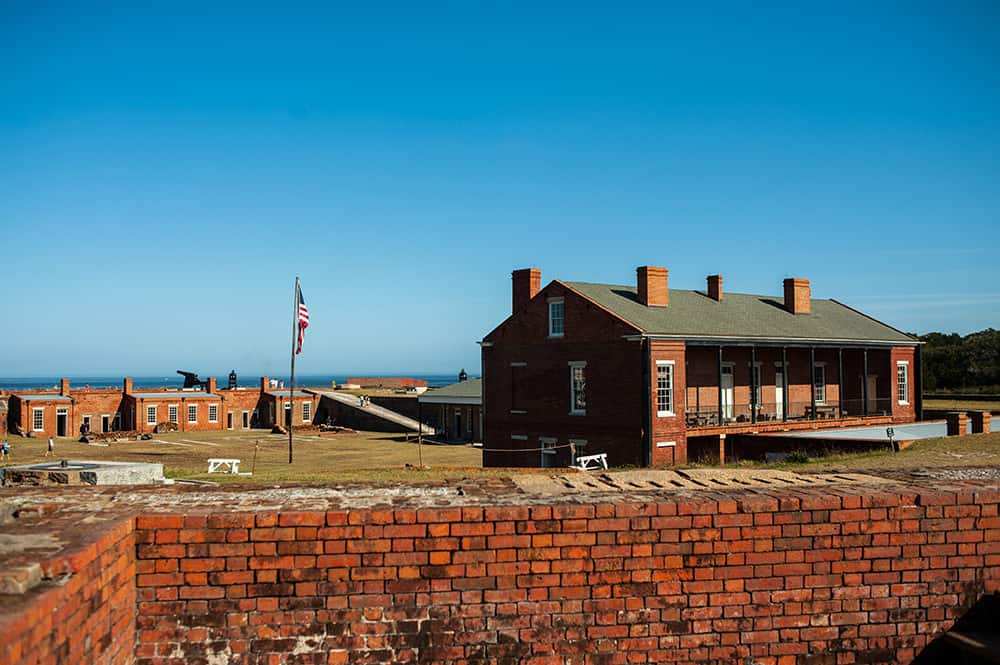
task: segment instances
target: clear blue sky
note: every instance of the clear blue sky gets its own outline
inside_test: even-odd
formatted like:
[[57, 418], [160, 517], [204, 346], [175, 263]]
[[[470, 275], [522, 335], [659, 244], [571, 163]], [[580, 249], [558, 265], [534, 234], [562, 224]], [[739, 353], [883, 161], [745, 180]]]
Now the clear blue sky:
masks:
[[362, 4], [366, 9], [281, 3], [278, 10], [209, 3], [61, 3], [9, 0], [0, 6], [0, 226], [3, 232], [3, 343], [0, 375], [170, 372], [178, 366], [208, 372], [281, 372], [287, 368], [293, 279], [298, 273], [313, 318], [299, 372], [451, 372], [479, 366], [478, 340], [509, 313], [510, 270], [535, 265], [550, 279], [631, 283], [637, 264], [666, 265], [674, 288], [704, 288], [704, 275], [721, 272], [729, 291], [776, 294], [787, 275], [811, 278], [815, 297], [836, 297], [904, 330], [971, 332], [1000, 322], [1000, 4], [984, 3], [697, 3], [698, 10], [626, 3]]

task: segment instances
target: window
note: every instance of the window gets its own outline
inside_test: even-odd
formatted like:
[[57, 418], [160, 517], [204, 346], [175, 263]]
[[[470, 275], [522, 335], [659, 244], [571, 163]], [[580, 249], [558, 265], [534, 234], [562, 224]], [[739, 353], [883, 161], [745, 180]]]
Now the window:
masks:
[[90, 415], [87, 415], [83, 416], [83, 425], [87, 431], [89, 431], [91, 426], [91, 417]]
[[312, 403], [307, 401], [302, 403], [302, 410], [303, 422], [309, 422], [311, 419], [311, 409]]
[[757, 364], [752, 367], [753, 396], [754, 402], [759, 408], [762, 400], [761, 385], [761, 366]]
[[546, 468], [552, 468], [556, 466], [556, 460], [557, 452], [556, 447], [557, 443], [557, 439], [549, 437], [540, 437], [541, 467]]
[[569, 443], [573, 465], [576, 464], [579, 457], [587, 452], [586, 449], [588, 444], [588, 440], [578, 439], [570, 439]]
[[197, 423], [198, 419], [197, 409], [197, 405], [193, 404], [188, 405], [188, 423]]
[[580, 361], [569, 363], [570, 375], [570, 395], [571, 415], [586, 415], [586, 378], [585, 374], [586, 362]]
[[44, 431], [44, 408], [35, 408], [32, 410], [33, 420], [32, 427], [34, 431]]
[[657, 383], [657, 416], [662, 417], [674, 416], [673, 389], [673, 381], [674, 361], [656, 361]]
[[897, 361], [897, 377], [898, 403], [902, 405], [909, 404], [908, 379], [908, 362], [904, 361]]
[[814, 377], [815, 399], [816, 403], [819, 404], [825, 403], [825, 390], [826, 386], [825, 373], [825, 366], [821, 365], [816, 365], [814, 368]]
[[563, 298], [553, 298], [548, 300], [549, 322], [549, 337], [561, 337], [564, 333], [564, 302]]
[[156, 406], [147, 406], [146, 415], [146, 421], [147, 425], [156, 425], [157, 421], [157, 410]]
[[168, 405], [168, 421], [172, 423], [178, 423], [178, 405]]
[[210, 423], [214, 423], [218, 422], [218, 404], [210, 404], [208, 407], [208, 418]]
[[250, 425], [249, 415], [249, 411], [242, 411], [242, 429], [248, 429]]
[[510, 362], [511, 374], [511, 403], [510, 412], [516, 414], [522, 414], [526, 413], [524, 396], [525, 394], [525, 376], [527, 363], [523, 362]]

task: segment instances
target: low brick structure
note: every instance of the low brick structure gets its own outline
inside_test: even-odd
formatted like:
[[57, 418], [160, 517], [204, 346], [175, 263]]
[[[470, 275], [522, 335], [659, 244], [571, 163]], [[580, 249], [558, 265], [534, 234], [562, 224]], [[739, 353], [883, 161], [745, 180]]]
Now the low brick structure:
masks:
[[0, 662], [19, 662], [20, 654], [80, 654], [82, 636], [93, 634], [85, 658], [39, 657], [40, 662], [134, 663], [160, 665], [196, 662], [261, 663], [646, 663], [650, 662], [798, 664], [909, 663], [982, 596], [1000, 592], [1000, 492], [995, 479], [844, 482], [836, 476], [814, 477], [794, 486], [737, 490], [577, 491], [565, 494], [530, 492], [530, 483], [496, 479], [418, 485], [261, 488], [90, 490], [73, 498], [44, 490], [28, 498], [0, 491], [0, 503], [22, 512], [30, 505], [61, 506], [54, 514], [17, 517], [15, 532], [67, 534], [80, 512], [99, 517], [107, 525], [65, 562], [71, 583], [31, 591], [22, 600], [0, 595]]

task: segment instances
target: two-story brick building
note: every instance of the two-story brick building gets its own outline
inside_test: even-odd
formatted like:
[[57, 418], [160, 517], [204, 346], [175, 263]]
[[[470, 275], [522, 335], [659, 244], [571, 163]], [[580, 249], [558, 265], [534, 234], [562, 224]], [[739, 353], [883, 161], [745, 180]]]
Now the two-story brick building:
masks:
[[918, 340], [835, 300], [812, 299], [808, 279], [785, 279], [783, 297], [723, 293], [721, 275], [709, 276], [705, 291], [668, 289], [668, 269], [643, 265], [633, 286], [554, 281], [541, 289], [541, 272], [533, 268], [513, 272], [512, 315], [482, 340], [484, 432], [484, 466], [567, 466], [577, 454], [608, 453], [609, 463], [647, 466], [684, 463], [691, 448], [720, 451], [728, 435], [915, 421], [920, 409]]

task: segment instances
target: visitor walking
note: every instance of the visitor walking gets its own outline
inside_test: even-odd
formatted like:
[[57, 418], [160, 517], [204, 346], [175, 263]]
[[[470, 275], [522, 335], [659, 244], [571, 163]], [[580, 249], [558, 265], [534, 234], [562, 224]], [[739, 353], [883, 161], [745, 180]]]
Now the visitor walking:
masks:
[[0, 458], [5, 460], [9, 459], [10, 446], [8, 441], [5, 437], [1, 443], [0, 441]]
[[48, 439], [48, 447], [46, 452], [45, 457], [49, 457], [53, 455], [54, 451], [54, 441], [51, 435]]

